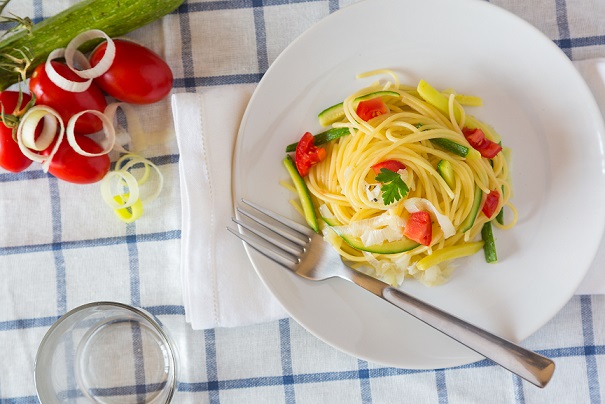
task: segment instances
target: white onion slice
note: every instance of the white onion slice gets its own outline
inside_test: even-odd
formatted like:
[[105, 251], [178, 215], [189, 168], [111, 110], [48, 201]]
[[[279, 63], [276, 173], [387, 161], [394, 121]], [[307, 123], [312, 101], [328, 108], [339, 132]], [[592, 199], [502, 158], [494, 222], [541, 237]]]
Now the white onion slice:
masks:
[[[82, 82], [69, 80], [59, 74], [52, 65], [51, 61], [65, 56], [65, 48], [60, 48], [52, 51], [48, 56], [45, 65], [45, 71], [51, 81], [57, 86], [65, 91], [74, 92], [82, 92], [87, 90], [90, 86], [92, 82], [92, 78]], [[79, 62], [85, 66], [90, 66], [85, 56], [81, 52], [77, 51], [72, 56], [72, 60], [77, 57]]]
[[[71, 40], [65, 49], [65, 55], [66, 63], [70, 68], [70, 69], [83, 78], [92, 79], [100, 76], [105, 73], [109, 69], [113, 62], [115, 57], [115, 42], [104, 32], [97, 29], [93, 29], [81, 33]], [[85, 43], [91, 40], [100, 38], [104, 38], [107, 42], [105, 53], [97, 65], [92, 68], [88, 62], [84, 70], [77, 70], [74, 65], [74, 56], [79, 52], [78, 48]]]
[[137, 180], [138, 185], [143, 185], [147, 180], [149, 176], [149, 167], [153, 168], [157, 174], [158, 178], [158, 182], [155, 191], [149, 195], [143, 198], [141, 198], [143, 203], [147, 203], [152, 201], [158, 197], [163, 187], [163, 176], [157, 165], [145, 158], [132, 154], [128, 154], [121, 157], [116, 163], [116, 169], [128, 172], [131, 168], [140, 163], [144, 165], [145, 172], [141, 178]]
[[[85, 110], [73, 115], [68, 122], [66, 130], [67, 139], [69, 143], [76, 152], [82, 155], [91, 157], [103, 155], [109, 153], [114, 148], [115, 140], [115, 130], [112, 123], [104, 113], [96, 110]], [[87, 113], [94, 115], [101, 119], [103, 126], [103, 131], [105, 135], [105, 144], [103, 151], [96, 153], [89, 153], [82, 149], [77, 142], [74, 130], [76, 122], [80, 117]]]
[[[127, 171], [120, 170], [118, 171], [111, 171], [104, 177], [101, 183], [101, 193], [105, 203], [114, 209], [120, 209], [130, 207], [139, 200], [139, 187], [136, 178]], [[117, 202], [112, 191], [112, 180], [114, 179], [118, 180], [118, 184], [125, 183], [128, 190], [128, 198], [121, 204]], [[124, 195], [124, 192], [120, 192], [115, 195]]]
[[[141, 151], [144, 147], [144, 143], [143, 139], [144, 135], [141, 123], [133, 106], [127, 103], [121, 102], [117, 102], [108, 104], [104, 112], [113, 124], [118, 108], [121, 108], [126, 119], [127, 127], [126, 131], [132, 144], [132, 150], [130, 152], [135, 151]], [[123, 148], [121, 144], [116, 144], [114, 147], [115, 150], [125, 153], [130, 153]]]
[[[32, 150], [39, 151], [45, 150], [52, 142], [56, 135], [57, 127], [57, 118], [44, 107], [36, 107], [31, 109], [23, 118], [20, 125], [20, 129], [22, 132], [22, 142], [24, 146]], [[35, 138], [37, 127], [41, 120], [44, 120], [42, 131], [36, 140]]]
[[448, 238], [454, 235], [456, 232], [454, 225], [448, 217], [440, 213], [437, 209], [431, 202], [426, 199], [422, 198], [409, 198], [404, 201], [404, 206], [407, 211], [411, 213], [417, 212], [421, 210], [427, 210], [432, 212], [436, 218], [444, 234], [444, 238]]
[[[46, 173], [51, 161], [60, 145], [65, 131], [64, 124], [59, 114], [52, 108], [45, 106], [34, 106], [26, 112], [22, 118], [17, 130], [17, 139], [20, 150], [27, 157], [34, 161], [43, 163], [42, 168]], [[37, 126], [41, 119], [44, 119], [44, 129], [40, 136], [35, 141], [35, 133]], [[44, 150], [49, 146], [56, 137], [56, 142], [49, 155], [45, 156], [31, 150], [39, 151]], [[59, 131], [57, 135], [57, 121], [59, 124]], [[54, 121], [54, 123], [49, 122]]]

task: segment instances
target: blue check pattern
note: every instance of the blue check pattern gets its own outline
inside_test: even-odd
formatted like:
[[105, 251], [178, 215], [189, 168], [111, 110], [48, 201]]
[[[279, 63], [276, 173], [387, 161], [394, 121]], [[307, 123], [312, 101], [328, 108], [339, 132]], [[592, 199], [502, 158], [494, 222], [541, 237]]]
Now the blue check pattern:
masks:
[[[556, 376], [546, 389], [538, 390], [486, 360], [461, 367], [431, 370], [413, 370], [386, 367], [349, 356], [322, 343], [291, 319], [241, 328], [194, 331], [186, 324], [179, 279], [180, 227], [178, 177], [178, 149], [171, 139], [153, 145], [150, 156], [163, 172], [167, 184], [162, 197], [146, 211], [146, 219], [130, 224], [118, 223], [104, 208], [95, 186], [69, 186], [33, 167], [19, 174], [0, 172], [0, 352], [0, 403], [38, 403], [32, 374], [37, 347], [47, 329], [65, 312], [88, 301], [113, 300], [144, 308], [159, 318], [173, 336], [180, 351], [181, 365], [176, 403], [486, 403], [605, 403], [605, 295], [575, 295], [549, 323], [522, 344], [556, 360]], [[136, 31], [131, 35], [164, 55], [175, 71], [175, 92], [195, 92], [204, 87], [258, 82], [280, 51], [315, 22], [356, 0], [256, 0], [202, 1], [186, 0], [177, 10], [162, 20]], [[600, 0], [501, 0], [492, 2], [522, 17], [544, 32], [573, 60], [605, 56], [605, 4]], [[39, 21], [77, 2], [73, 0], [15, 0], [4, 10]], [[144, 375], [138, 373], [123, 385], [102, 392], [107, 395], [132, 394], [154, 388], [145, 384]], [[170, 134], [171, 126], [168, 100], [154, 111], [149, 119]]]

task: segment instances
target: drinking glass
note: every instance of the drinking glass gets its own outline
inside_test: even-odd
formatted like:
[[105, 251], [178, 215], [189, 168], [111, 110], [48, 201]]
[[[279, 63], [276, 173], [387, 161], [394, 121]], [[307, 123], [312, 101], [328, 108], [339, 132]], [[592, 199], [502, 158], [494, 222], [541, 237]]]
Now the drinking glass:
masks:
[[34, 375], [38, 397], [42, 403], [101, 403], [105, 404], [150, 403], [169, 403], [177, 388], [177, 352], [174, 344], [157, 318], [141, 309], [114, 302], [95, 302], [78, 307], [63, 315], [48, 331], [40, 344], [36, 358]]

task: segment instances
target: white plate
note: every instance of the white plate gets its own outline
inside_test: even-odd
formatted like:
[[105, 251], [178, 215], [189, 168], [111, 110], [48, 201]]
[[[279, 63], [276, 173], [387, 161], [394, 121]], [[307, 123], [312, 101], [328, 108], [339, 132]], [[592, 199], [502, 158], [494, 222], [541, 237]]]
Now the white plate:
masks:
[[[416, 84], [421, 77], [439, 88], [448, 88], [482, 97], [485, 105], [470, 112], [495, 127], [513, 152], [514, 201], [521, 215], [514, 230], [496, 232], [499, 264], [486, 265], [481, 253], [461, 263], [448, 284], [429, 289], [412, 280], [401, 287], [413, 295], [513, 341], [522, 341], [552, 318], [570, 298], [588, 269], [600, 241], [604, 224], [605, 190], [602, 119], [589, 89], [566, 56], [551, 41], [521, 19], [484, 1], [447, 1], [377, 0], [358, 3], [326, 17], [291, 44], [273, 63], [255, 91], [244, 116], [237, 141], [234, 180], [235, 200], [245, 197], [291, 217], [299, 217], [287, 202], [293, 196], [277, 183], [288, 176], [282, 165], [285, 146], [307, 131], [318, 133], [317, 113], [375, 79], [355, 80], [355, 74], [382, 67], [396, 69], [403, 83]], [[295, 320], [320, 339], [345, 352], [376, 363], [405, 368], [438, 368], [466, 364], [482, 357], [356, 286], [338, 279], [319, 283], [301, 280], [253, 251], [248, 253], [260, 277]]]

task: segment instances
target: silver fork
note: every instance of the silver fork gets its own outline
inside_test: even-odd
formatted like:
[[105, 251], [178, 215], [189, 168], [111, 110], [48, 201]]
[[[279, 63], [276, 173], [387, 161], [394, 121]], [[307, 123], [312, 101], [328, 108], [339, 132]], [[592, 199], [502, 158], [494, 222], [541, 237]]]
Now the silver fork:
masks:
[[334, 277], [345, 279], [367, 290], [457, 341], [531, 383], [541, 388], [546, 386], [554, 373], [555, 365], [552, 360], [515, 344], [419, 300], [383, 282], [351, 268], [344, 263], [337, 251], [324, 241], [322, 236], [316, 233], [311, 229], [246, 200], [242, 200], [243, 204], [247, 205], [246, 209], [238, 206], [237, 211], [244, 220], [233, 218], [234, 222], [255, 235], [227, 228], [234, 234], [254, 249], [285, 268], [306, 279], [319, 281]]

